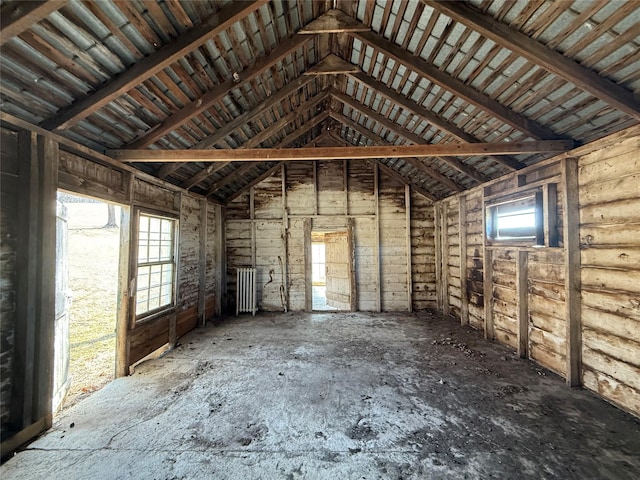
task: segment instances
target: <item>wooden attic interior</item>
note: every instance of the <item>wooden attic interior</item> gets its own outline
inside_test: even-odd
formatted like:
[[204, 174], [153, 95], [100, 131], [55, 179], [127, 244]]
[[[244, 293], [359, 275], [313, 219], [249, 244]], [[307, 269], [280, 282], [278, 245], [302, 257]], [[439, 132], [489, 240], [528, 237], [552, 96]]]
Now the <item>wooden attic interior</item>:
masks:
[[[118, 327], [118, 371], [121, 376], [136, 362], [234, 305], [235, 267], [256, 266], [261, 286], [274, 268], [285, 290], [259, 292], [260, 310], [310, 311], [306, 256], [311, 230], [346, 229], [352, 234], [348, 311], [410, 311], [433, 308], [455, 317], [564, 377], [571, 386], [583, 385], [633, 415], [640, 415], [640, 243], [640, 187], [640, 4], [632, 1], [377, 1], [355, 0], [299, 1], [21, 1], [1, 0], [0, 111], [2, 124], [2, 229], [8, 233], [2, 286], [17, 300], [4, 303], [3, 346], [2, 440], [43, 428], [50, 422], [48, 366], [52, 342], [38, 342], [44, 350], [31, 365], [37, 382], [25, 391], [12, 365], [30, 361], [17, 353], [52, 334], [52, 254], [55, 222], [50, 213], [58, 189], [93, 197], [178, 219], [180, 269], [170, 310], [145, 322], [136, 318], [126, 286]], [[533, 192], [539, 197], [541, 243], [493, 242], [486, 235], [486, 209]], [[125, 286], [135, 278], [134, 249], [121, 279]], [[31, 415], [15, 399], [35, 405]], [[20, 318], [32, 327], [20, 332]]]

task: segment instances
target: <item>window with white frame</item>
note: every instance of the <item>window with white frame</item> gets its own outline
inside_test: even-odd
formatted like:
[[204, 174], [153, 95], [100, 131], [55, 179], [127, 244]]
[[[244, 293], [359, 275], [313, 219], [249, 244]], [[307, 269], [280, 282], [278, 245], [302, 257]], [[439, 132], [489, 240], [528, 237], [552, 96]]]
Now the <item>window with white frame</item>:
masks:
[[177, 221], [174, 219], [140, 212], [138, 224], [138, 241], [135, 314], [138, 319], [158, 312], [173, 305], [174, 301], [175, 279], [175, 235]]
[[539, 193], [532, 193], [527, 195], [505, 201], [495, 203], [487, 207], [486, 225], [487, 229], [487, 239], [502, 242], [525, 242], [534, 245], [544, 243], [542, 217], [542, 207]]

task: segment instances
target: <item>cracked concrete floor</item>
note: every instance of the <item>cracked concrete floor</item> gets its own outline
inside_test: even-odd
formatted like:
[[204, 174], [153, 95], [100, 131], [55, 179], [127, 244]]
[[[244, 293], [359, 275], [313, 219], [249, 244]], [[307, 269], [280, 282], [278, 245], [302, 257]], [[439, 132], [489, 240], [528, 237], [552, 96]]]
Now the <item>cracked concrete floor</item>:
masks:
[[264, 314], [227, 319], [182, 337], [180, 346], [159, 359], [142, 364], [131, 377], [119, 379], [62, 415], [51, 430], [0, 468], [2, 479], [66, 478], [71, 479], [181, 479], [185, 478], [252, 479], [548, 478], [573, 478], [640, 479], [640, 421], [597, 398], [589, 392], [568, 388], [559, 377], [481, 337], [481, 333], [431, 313], [412, 314]]

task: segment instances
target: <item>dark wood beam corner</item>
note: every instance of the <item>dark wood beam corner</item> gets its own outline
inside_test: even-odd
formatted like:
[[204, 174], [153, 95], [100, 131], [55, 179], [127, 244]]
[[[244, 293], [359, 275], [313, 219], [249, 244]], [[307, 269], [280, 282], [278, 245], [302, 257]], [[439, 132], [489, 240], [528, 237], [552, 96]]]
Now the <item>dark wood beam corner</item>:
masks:
[[28, 29], [42, 20], [52, 13], [63, 7], [68, 3], [67, 0], [47, 0], [43, 1], [18, 1], [6, 4], [0, 9], [0, 45], [2, 45], [12, 38], [18, 35]]

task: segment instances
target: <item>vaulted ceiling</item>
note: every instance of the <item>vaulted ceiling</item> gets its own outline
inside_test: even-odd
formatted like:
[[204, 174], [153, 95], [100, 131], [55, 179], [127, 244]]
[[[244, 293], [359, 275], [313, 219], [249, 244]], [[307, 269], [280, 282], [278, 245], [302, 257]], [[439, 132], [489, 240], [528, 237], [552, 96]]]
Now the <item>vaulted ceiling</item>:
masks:
[[[640, 122], [640, 2], [615, 0], [548, 1], [544, 0], [474, 0], [467, 2], [383, 0], [274, 1], [160, 0], [43, 1], [1, 0], [0, 110], [131, 163], [141, 170], [224, 203], [272, 171], [282, 159], [265, 152], [296, 147], [304, 158], [342, 147], [354, 158], [368, 158], [431, 199], [439, 199], [551, 156], [553, 152], [588, 142]], [[221, 151], [213, 158], [195, 151], [241, 149], [226, 161]]]

